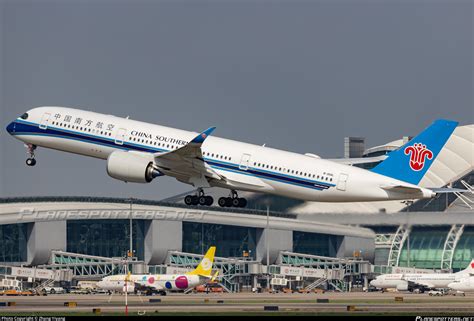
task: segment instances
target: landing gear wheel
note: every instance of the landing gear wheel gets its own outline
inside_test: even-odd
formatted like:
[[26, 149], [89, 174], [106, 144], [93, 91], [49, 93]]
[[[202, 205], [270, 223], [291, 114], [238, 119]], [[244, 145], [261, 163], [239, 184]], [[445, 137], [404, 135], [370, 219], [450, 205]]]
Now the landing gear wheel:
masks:
[[224, 207], [237, 207], [241, 208], [246, 207], [248, 201], [244, 198], [239, 198], [237, 192], [234, 190], [231, 191], [231, 196], [229, 197], [223, 197], [219, 198], [218, 202], [219, 206]]
[[189, 195], [185, 196], [184, 201], [186, 205], [195, 205], [208, 206], [212, 205], [214, 200], [211, 196], [206, 196], [204, 193], [202, 188], [199, 188], [197, 194], [195, 195]]
[[192, 205], [192, 200], [193, 196], [189, 195], [187, 195], [184, 200], [186, 205]]
[[26, 164], [29, 166], [35, 166], [36, 162], [37, 161], [33, 158], [29, 158], [26, 160]]
[[218, 205], [222, 207], [226, 207], [226, 198], [224, 197], [220, 197], [218, 201]]
[[242, 208], [246, 207], [247, 203], [247, 200], [244, 198], [239, 198], [238, 201], [239, 199], [238, 203], [238, 207]]
[[200, 205], [204, 206], [207, 205], [207, 201], [208, 201], [206, 196], [199, 196], [198, 200], [199, 204]]
[[31, 144], [25, 144], [25, 146], [27, 149], [28, 155], [29, 153], [29, 157], [26, 161], [26, 164], [29, 166], [33, 166], [36, 164], [35, 155], [34, 150], [35, 152], [36, 146], [37, 145]]
[[239, 204], [240, 206], [239, 198], [233, 198], [232, 201], [232, 206], [235, 207], [240, 207]]

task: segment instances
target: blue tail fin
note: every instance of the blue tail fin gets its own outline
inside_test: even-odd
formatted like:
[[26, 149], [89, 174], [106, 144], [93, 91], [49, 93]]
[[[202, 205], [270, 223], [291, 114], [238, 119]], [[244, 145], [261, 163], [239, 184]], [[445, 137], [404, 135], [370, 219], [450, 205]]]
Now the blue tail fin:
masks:
[[400, 148], [388, 154], [388, 158], [372, 169], [373, 172], [413, 184], [417, 185], [421, 180], [436, 158], [457, 126], [458, 122], [447, 120], [436, 120], [433, 124]]

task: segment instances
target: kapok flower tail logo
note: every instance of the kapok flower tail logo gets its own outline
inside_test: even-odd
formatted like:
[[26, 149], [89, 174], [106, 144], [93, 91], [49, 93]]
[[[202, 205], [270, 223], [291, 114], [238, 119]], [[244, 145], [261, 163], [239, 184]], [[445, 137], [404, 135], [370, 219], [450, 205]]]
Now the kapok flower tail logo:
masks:
[[429, 160], [433, 159], [433, 153], [431, 150], [427, 149], [425, 144], [420, 143], [415, 143], [411, 146], [407, 146], [404, 150], [405, 155], [410, 155], [410, 168], [415, 171], [419, 171], [423, 169], [425, 163], [425, 159]]

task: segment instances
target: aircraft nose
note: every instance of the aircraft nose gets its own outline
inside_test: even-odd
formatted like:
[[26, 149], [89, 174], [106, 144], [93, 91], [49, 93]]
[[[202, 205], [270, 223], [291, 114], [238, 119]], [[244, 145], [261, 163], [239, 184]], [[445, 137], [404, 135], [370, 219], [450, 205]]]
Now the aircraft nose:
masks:
[[11, 122], [6, 128], [6, 129], [9, 134], [11, 134], [15, 132], [15, 122]]

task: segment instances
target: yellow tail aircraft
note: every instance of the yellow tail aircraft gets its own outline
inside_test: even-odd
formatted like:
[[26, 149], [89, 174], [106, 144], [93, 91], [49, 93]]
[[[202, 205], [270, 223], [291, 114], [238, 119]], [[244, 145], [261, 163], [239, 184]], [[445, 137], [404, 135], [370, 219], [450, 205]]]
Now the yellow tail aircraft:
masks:
[[[144, 275], [117, 275], [104, 277], [98, 284], [100, 288], [111, 291], [124, 292], [134, 292], [138, 290], [148, 293], [156, 292], [165, 296], [167, 291], [178, 290], [186, 290], [216, 279], [218, 272], [212, 275], [212, 271], [216, 247], [212, 245], [208, 250], [199, 264], [194, 270], [185, 274]], [[125, 278], [127, 281], [127, 286], [125, 289]]]

